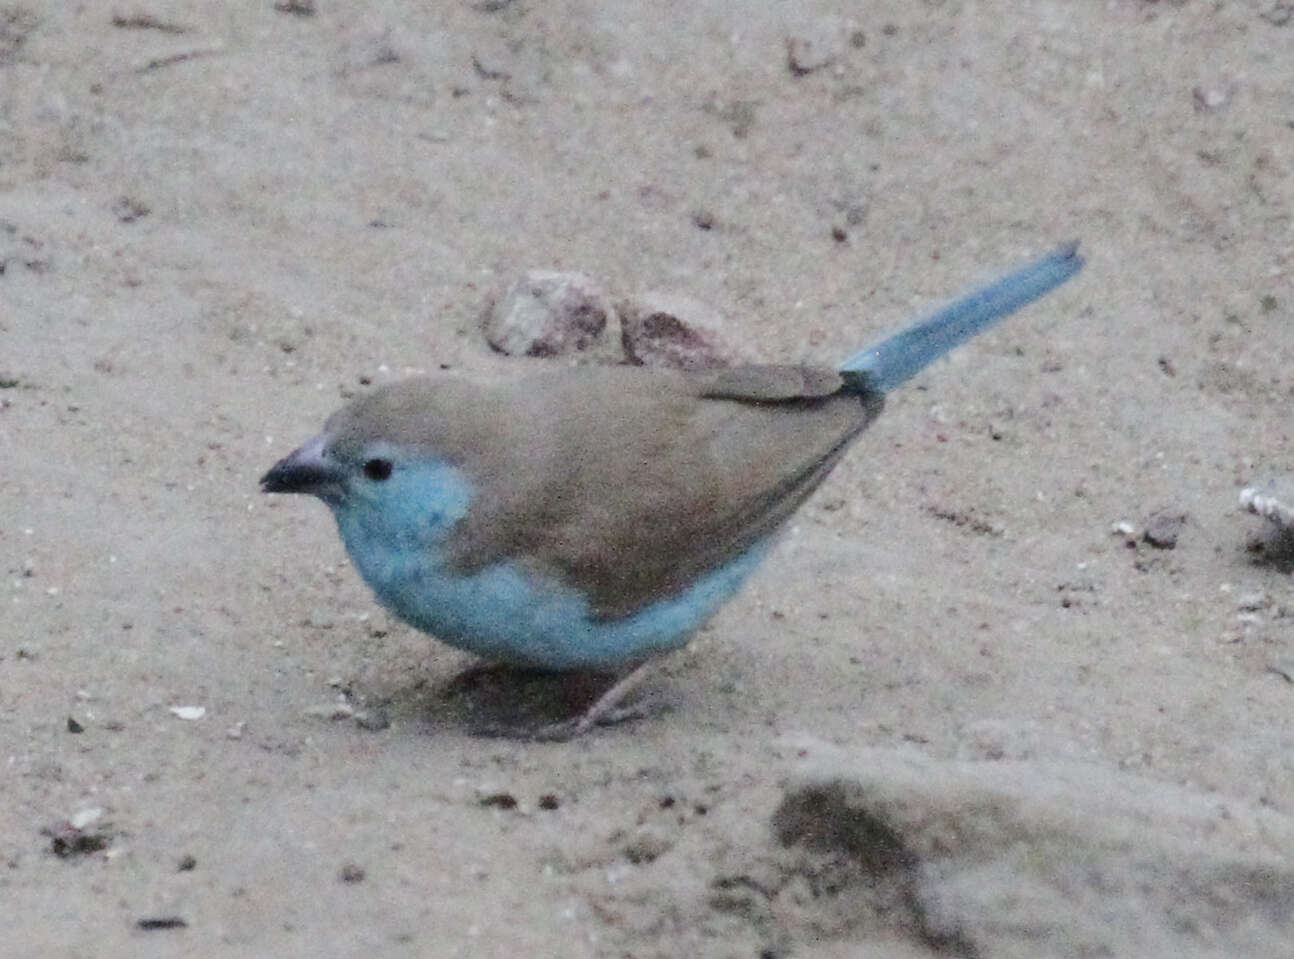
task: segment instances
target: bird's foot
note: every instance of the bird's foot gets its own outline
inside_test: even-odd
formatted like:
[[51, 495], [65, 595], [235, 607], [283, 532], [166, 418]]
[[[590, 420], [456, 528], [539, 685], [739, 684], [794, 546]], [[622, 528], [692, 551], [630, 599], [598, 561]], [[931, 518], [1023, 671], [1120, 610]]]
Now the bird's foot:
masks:
[[655, 703], [636, 702], [614, 708], [590, 720], [588, 712], [569, 719], [537, 726], [527, 726], [496, 724], [473, 729], [474, 734], [488, 738], [503, 738], [539, 742], [567, 742], [583, 735], [596, 727], [607, 727], [640, 719], [657, 711]]
[[638, 701], [626, 703], [625, 699], [635, 691], [649, 674], [654, 662], [641, 664], [616, 681], [596, 698], [588, 708], [572, 718], [538, 725], [512, 722], [489, 722], [476, 726], [473, 731], [477, 735], [493, 738], [509, 738], [550, 742], [568, 741], [583, 735], [598, 726], [610, 726], [640, 718], [653, 711], [655, 704]]

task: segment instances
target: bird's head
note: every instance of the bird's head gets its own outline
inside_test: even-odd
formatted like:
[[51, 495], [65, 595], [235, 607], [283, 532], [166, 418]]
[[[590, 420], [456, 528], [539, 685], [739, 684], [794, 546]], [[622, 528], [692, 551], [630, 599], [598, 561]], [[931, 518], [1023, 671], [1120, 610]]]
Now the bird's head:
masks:
[[262, 492], [310, 494], [319, 498], [330, 507], [343, 526], [356, 523], [374, 532], [427, 532], [429, 527], [444, 528], [464, 514], [469, 497], [467, 483], [455, 464], [437, 446], [438, 424], [445, 419], [434, 384], [415, 380], [395, 384], [376, 391], [331, 415], [322, 432], [273, 465], [260, 479]]

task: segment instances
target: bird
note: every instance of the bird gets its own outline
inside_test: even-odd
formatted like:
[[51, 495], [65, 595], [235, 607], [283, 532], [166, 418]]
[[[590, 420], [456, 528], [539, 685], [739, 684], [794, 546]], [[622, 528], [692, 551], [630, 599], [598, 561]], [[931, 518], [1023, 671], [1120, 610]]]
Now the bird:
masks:
[[273, 465], [259, 481], [264, 493], [311, 494], [331, 509], [346, 552], [380, 604], [417, 629], [490, 662], [553, 672], [600, 670], [619, 676], [583, 714], [532, 731], [535, 738], [566, 739], [633, 712], [621, 705], [660, 657], [681, 647], [734, 594], [767, 554], [778, 532], [882, 411], [887, 395], [947, 352], [1073, 277], [1084, 265], [1075, 242], [1034, 260], [847, 358], [840, 366], [749, 364], [698, 372], [636, 366], [553, 366], [491, 384], [449, 374], [402, 379], [376, 389], [330, 415], [321, 432]]

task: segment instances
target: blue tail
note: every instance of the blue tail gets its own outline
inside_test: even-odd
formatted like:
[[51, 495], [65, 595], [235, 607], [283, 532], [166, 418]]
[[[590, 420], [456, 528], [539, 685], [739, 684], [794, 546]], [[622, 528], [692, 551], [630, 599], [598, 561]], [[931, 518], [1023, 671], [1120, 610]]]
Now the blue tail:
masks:
[[852, 356], [839, 367], [839, 372], [847, 388], [862, 392], [889, 392], [909, 379], [932, 362], [1008, 315], [1039, 298], [1072, 277], [1082, 268], [1084, 260], [1077, 252], [1078, 242], [1073, 242], [953, 302], [926, 319], [913, 324]]

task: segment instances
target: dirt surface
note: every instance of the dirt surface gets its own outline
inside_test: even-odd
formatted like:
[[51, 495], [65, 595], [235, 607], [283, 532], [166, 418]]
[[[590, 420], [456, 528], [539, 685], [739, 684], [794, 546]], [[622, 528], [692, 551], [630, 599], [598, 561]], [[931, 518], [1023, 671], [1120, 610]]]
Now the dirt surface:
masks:
[[[773, 827], [807, 733], [843, 751], [915, 750], [925, 763], [1091, 763], [1093, 788], [1124, 776], [1211, 809], [1294, 818], [1294, 618], [1287, 564], [1251, 544], [1263, 521], [1237, 510], [1240, 486], [1293, 471], [1294, 18], [1281, 2], [668, 2], [0, 2], [0, 552], [6, 570], [0, 638], [0, 938], [5, 956], [907, 956], [997, 954], [971, 925], [938, 936], [878, 899], [839, 919], [840, 883], [751, 878], [792, 841]], [[350, 395], [415, 370], [510, 376], [525, 362], [491, 354], [479, 327], [486, 305], [527, 268], [580, 270], [611, 291], [659, 290], [705, 302], [725, 318], [724, 337], [759, 360], [831, 362], [932, 305], [1072, 237], [1090, 261], [1078, 280], [909, 383], [803, 511], [751, 585], [651, 684], [667, 710], [568, 744], [481, 739], [454, 679], [473, 660], [389, 619], [353, 573], [322, 505], [258, 494], [256, 478]], [[1291, 830], [1258, 828], [1238, 857], [1289, 863]], [[1217, 901], [1195, 913], [1187, 896], [1178, 928], [1216, 928]], [[1077, 954], [1059, 924], [1031, 954]], [[867, 860], [840, 882], [868, 885]]]

